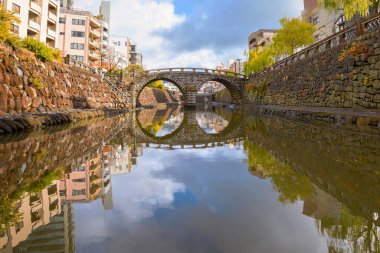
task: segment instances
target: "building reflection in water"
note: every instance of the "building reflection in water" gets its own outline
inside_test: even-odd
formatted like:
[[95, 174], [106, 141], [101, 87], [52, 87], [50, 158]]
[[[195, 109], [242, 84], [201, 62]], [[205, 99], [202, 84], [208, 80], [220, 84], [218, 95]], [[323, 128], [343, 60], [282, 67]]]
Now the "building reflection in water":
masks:
[[[352, 164], [348, 162], [340, 170], [338, 165], [334, 164], [334, 170], [329, 167], [333, 162], [343, 160], [338, 155], [344, 155], [344, 151], [336, 151], [336, 143], [317, 140], [314, 146], [311, 141], [303, 141], [309, 138], [313, 140], [319, 130], [311, 127], [309, 134], [306, 126], [301, 126], [303, 131], [296, 131], [298, 125], [279, 120], [262, 121], [255, 119], [246, 122], [237, 138], [232, 134], [234, 129], [225, 132], [233, 124], [233, 111], [221, 108], [214, 108], [210, 111], [200, 111], [195, 113], [195, 119], [190, 119], [181, 107], [167, 110], [144, 110], [137, 115], [138, 124], [148, 133], [156, 137], [158, 141], [184, 127], [189, 127], [186, 131], [195, 131], [195, 135], [182, 139], [187, 144], [179, 143], [181, 139], [167, 140], [167, 149], [206, 148], [213, 148], [217, 146], [225, 146], [235, 148], [243, 146], [247, 157], [245, 161], [252, 176], [271, 182], [275, 191], [279, 194], [279, 201], [285, 204], [303, 203], [302, 214], [313, 218], [318, 232], [327, 238], [330, 252], [343, 252], [351, 249], [355, 252], [375, 252], [380, 249], [378, 220], [379, 202], [376, 197], [370, 196], [357, 185], [371, 186], [372, 195], [379, 196], [374, 184], [367, 183], [368, 175], [348, 177], [347, 166], [353, 175], [358, 166], [355, 162], [364, 160], [351, 151]], [[17, 252], [75, 252], [75, 237], [74, 204], [82, 204], [100, 199], [104, 210], [113, 210], [112, 177], [133, 173], [138, 157], [142, 156], [145, 147], [162, 148], [162, 143], [155, 144], [138, 139], [134, 129], [128, 129], [129, 137], [125, 140], [126, 133], [104, 142], [93, 152], [82, 159], [77, 159], [79, 164], [73, 163], [62, 169], [44, 174], [40, 179], [9, 195], [1, 198], [3, 210], [8, 210], [7, 217], [2, 217], [0, 232], [0, 253]], [[324, 130], [320, 137], [330, 139], [337, 138], [335, 132], [331, 132], [333, 137], [328, 136], [328, 131]], [[372, 160], [375, 165], [378, 160], [377, 148], [370, 148], [375, 154]], [[214, 135], [222, 133], [224, 140], [220, 145]], [[324, 143], [323, 148], [327, 151], [317, 152], [319, 143]], [[197, 135], [197, 127], [203, 129], [205, 136]], [[344, 147], [346, 138], [340, 138], [341, 142], [339, 147]], [[297, 135], [301, 141], [292, 141], [292, 135]], [[371, 145], [364, 136], [361, 142]], [[280, 155], [285, 153], [286, 160]], [[305, 136], [298, 135], [306, 132]], [[194, 136], [200, 139], [195, 141]], [[188, 126], [183, 126], [184, 121]], [[351, 187], [356, 187], [354, 192]]]
[[[11, 203], [10, 207], [14, 215], [14, 219], [9, 226], [1, 227], [0, 232], [0, 253], [23, 252], [75, 252], [75, 229], [73, 204], [90, 202], [95, 200], [101, 198], [104, 210], [109, 210], [113, 208], [111, 176], [131, 173], [133, 167], [137, 161], [137, 157], [142, 155], [143, 146], [139, 145], [135, 146], [105, 145], [96, 156], [77, 166], [73, 166], [68, 172], [64, 173], [58, 178], [51, 181], [47, 187], [39, 191], [32, 189], [26, 188], [31, 192], [22, 192], [20, 199]], [[52, 177], [48, 173], [47, 180]], [[36, 189], [38, 190], [38, 183], [35, 183]]]

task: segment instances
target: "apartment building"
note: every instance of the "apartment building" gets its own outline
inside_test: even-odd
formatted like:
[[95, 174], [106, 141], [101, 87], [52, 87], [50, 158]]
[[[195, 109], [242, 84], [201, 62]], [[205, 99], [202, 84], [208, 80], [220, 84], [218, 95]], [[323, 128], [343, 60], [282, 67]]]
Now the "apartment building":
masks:
[[304, 9], [302, 13], [302, 18], [303, 20], [312, 24], [315, 26], [316, 30], [314, 33], [314, 36], [317, 41], [324, 39], [328, 37], [342, 29], [348, 25], [345, 20], [343, 13], [343, 11], [335, 11], [327, 10], [322, 6], [318, 4], [318, 0], [304, 0]]
[[137, 46], [135, 45], [131, 45], [130, 48], [129, 60], [130, 64], [137, 65], [142, 67], [143, 63], [143, 58], [142, 54], [137, 52]]
[[253, 33], [249, 36], [248, 41], [249, 47], [248, 45], [249, 50], [254, 50], [259, 48], [260, 47], [265, 48], [265, 46], [269, 44], [271, 42], [277, 31], [278, 30], [268, 29], [261, 29]]
[[65, 58], [68, 54], [71, 58], [71, 60], [83, 63], [92, 67], [100, 67], [101, 63], [101, 55], [102, 29], [103, 31], [102, 21], [87, 11], [60, 8], [61, 10], [59, 17], [59, 41], [58, 46]]
[[18, 16], [21, 22], [13, 25], [13, 32], [17, 34], [22, 38], [29, 37], [35, 38], [51, 47], [57, 47], [58, 43], [58, 15], [60, 7], [58, 0], [0, 0], [0, 4], [3, 4], [7, 10], [12, 11]]

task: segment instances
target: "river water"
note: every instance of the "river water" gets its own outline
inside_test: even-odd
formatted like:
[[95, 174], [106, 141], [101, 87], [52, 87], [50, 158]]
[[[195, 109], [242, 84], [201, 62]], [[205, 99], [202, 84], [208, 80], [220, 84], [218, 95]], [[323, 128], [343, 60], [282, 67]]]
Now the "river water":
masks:
[[85, 122], [0, 138], [0, 253], [19, 252], [194, 252], [380, 252], [380, 217], [380, 134], [377, 130], [357, 129], [347, 126], [323, 125], [316, 123], [305, 123], [218, 108], [187, 110], [177, 108], [165, 110], [146, 110], [115, 117]]

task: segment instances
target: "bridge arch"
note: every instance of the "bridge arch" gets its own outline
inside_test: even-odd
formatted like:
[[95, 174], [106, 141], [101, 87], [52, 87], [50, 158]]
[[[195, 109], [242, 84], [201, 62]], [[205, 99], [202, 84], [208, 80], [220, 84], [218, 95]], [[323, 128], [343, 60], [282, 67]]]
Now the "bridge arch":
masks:
[[241, 104], [243, 99], [243, 96], [241, 88], [234, 80], [229, 80], [226, 78], [220, 77], [216, 77], [210, 76], [210, 80], [209, 78], [205, 83], [198, 84], [197, 87], [197, 93], [198, 93], [202, 86], [209, 82], [217, 82], [223, 85], [229, 92], [231, 96], [232, 103], [235, 104]]
[[163, 76], [164, 77], [151, 76], [144, 80], [144, 82], [140, 83], [137, 84], [135, 92], [136, 96], [136, 102], [144, 89], [145, 88], [156, 81], [160, 81], [160, 80], [169, 82], [173, 84], [179, 89], [183, 96], [184, 101], [186, 104], [186, 87], [180, 82], [174, 78], [171, 78]]
[[179, 69], [163, 69], [146, 71], [144, 76], [138, 78], [136, 86], [136, 95], [139, 96], [144, 87], [157, 80], [162, 80], [170, 82], [177, 86], [183, 94], [184, 102], [187, 103], [190, 101], [189, 96], [196, 94], [203, 85], [208, 82], [213, 81], [221, 83], [229, 90], [234, 104], [241, 104], [243, 101], [243, 84], [246, 80], [246, 76], [235, 73], [207, 69], [185, 68], [181, 68]]

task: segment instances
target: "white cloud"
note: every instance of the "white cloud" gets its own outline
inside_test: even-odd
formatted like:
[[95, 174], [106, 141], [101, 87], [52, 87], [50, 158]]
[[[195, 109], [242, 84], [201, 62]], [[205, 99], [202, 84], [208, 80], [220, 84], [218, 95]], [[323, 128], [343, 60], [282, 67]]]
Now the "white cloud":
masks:
[[[174, 38], [170, 36], [166, 37], [159, 33], [163, 31], [170, 31], [188, 21], [195, 25], [202, 25], [202, 21], [209, 20], [214, 10], [205, 9], [197, 21], [188, 16], [176, 13], [175, 5], [173, 0], [111, 0], [111, 34], [130, 37], [133, 42], [137, 44], [139, 51], [144, 55], [144, 67], [150, 69], [164, 67], [202, 67], [213, 68], [218, 64], [223, 62], [227, 65], [229, 59], [234, 58], [243, 58], [242, 53], [245, 48], [245, 41], [240, 43], [240, 46], [228, 46], [220, 52], [211, 46], [188, 50], [183, 48], [173, 49], [173, 45], [177, 44]], [[298, 16], [302, 7], [302, 0], [288, 0], [285, 8], [278, 9], [277, 14], [268, 13], [268, 17], [263, 20], [270, 20], [274, 25], [281, 16]], [[91, 10], [94, 14], [98, 13], [101, 0], [75, 0], [75, 7], [87, 10]], [[277, 3], [263, 2], [262, 5], [273, 12], [273, 5]], [[252, 14], [244, 21], [251, 21], [255, 19], [257, 10], [252, 10]], [[195, 35], [188, 34], [191, 43], [199, 43], [194, 40]], [[212, 23], [222, 18], [223, 16], [215, 16], [210, 22]], [[237, 35], [232, 32], [225, 35], [227, 39]], [[248, 23], [241, 26], [246, 27], [247, 34], [251, 32]], [[246, 6], [248, 1], [252, 0], [241, 1], [241, 6]], [[195, 1], [193, 6], [200, 4]], [[218, 39], [219, 43], [224, 42]], [[227, 30], [232, 28], [225, 27]], [[229, 23], [233, 24], [233, 20]], [[261, 20], [256, 20], [260, 23]]]

